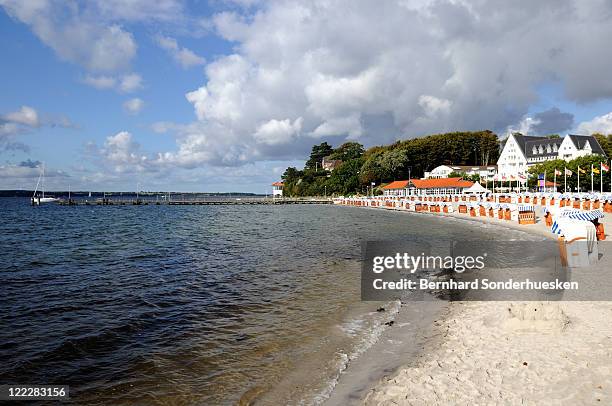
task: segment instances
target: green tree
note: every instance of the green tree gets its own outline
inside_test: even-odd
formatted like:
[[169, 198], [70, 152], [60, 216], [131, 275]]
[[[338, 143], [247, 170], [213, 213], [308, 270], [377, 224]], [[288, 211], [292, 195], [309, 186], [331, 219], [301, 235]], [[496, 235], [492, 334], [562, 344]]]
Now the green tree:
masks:
[[330, 157], [330, 159], [340, 160], [345, 161], [361, 158], [364, 154], [364, 150], [363, 145], [357, 142], [346, 142], [334, 150]]
[[321, 144], [313, 146], [310, 156], [305, 165], [305, 169], [315, 170], [321, 168], [321, 165], [323, 158], [328, 156], [334, 152], [333, 148], [326, 142], [321, 143]]
[[359, 158], [353, 159], [344, 162], [332, 172], [326, 183], [327, 187], [327, 194], [337, 194], [347, 196], [358, 192], [361, 188], [361, 184], [359, 177], [360, 170], [363, 164], [363, 158]]
[[[564, 191], [565, 181], [564, 171], [566, 167], [572, 172], [572, 176], [567, 176], [567, 191], [574, 192], [578, 190], [578, 166], [585, 172], [580, 174], [580, 191], [591, 191], [591, 164], [596, 170], [600, 170], [600, 163], [605, 161], [604, 157], [597, 155], [590, 155], [588, 156], [580, 157], [568, 162], [560, 159], [549, 161], [530, 167], [528, 171], [531, 175], [528, 182], [529, 187], [536, 189], [538, 186], [538, 175], [545, 174], [547, 181], [553, 182], [556, 169], [560, 174], [556, 178], [559, 191]], [[600, 180], [603, 180], [603, 191], [610, 191], [610, 174], [604, 172], [602, 176], [599, 174], [594, 173], [593, 180], [593, 187], [595, 191], [600, 191]]]
[[450, 178], [454, 178], [458, 177], [466, 179], [466, 173], [464, 172], [453, 171], [447, 176]]
[[607, 136], [600, 133], [594, 133], [593, 135], [597, 140], [606, 154], [608, 158], [612, 158], [612, 134], [608, 134]]

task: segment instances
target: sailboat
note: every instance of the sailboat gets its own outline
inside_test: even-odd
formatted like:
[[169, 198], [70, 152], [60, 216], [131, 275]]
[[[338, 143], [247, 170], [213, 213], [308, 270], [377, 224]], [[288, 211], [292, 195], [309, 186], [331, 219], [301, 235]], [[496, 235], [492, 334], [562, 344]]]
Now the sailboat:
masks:
[[[44, 183], [44, 163], [42, 163], [41, 170], [34, 193], [32, 197], [32, 205], [39, 205], [45, 203], [56, 202], [61, 200], [52, 196], [45, 196]], [[40, 184], [41, 188], [41, 195], [37, 196], [38, 188]]]

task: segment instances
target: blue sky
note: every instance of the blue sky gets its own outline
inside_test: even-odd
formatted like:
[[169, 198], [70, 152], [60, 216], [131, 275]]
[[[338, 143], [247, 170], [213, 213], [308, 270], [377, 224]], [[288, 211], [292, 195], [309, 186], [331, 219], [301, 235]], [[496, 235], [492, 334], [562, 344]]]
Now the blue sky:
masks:
[[492, 129], [502, 136], [513, 129], [535, 135], [544, 132], [612, 133], [612, 57], [603, 52], [612, 33], [612, 6], [605, 2], [543, 1], [533, 8], [519, 2], [441, 1], [390, 1], [381, 6], [370, 1], [274, 1], [92, 0], [88, 2], [0, 0], [0, 89], [0, 189], [33, 188], [38, 174], [37, 164], [45, 162], [49, 189], [134, 190], [138, 182], [143, 190], [268, 192], [287, 166], [301, 166], [312, 145], [326, 140], [334, 145], [354, 139], [368, 146], [444, 131]]

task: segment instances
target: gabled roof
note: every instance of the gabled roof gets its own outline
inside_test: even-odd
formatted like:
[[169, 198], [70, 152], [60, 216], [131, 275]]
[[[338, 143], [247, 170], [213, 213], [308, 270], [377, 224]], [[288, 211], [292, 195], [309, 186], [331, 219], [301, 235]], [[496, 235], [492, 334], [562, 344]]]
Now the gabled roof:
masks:
[[274, 186], [282, 186], [284, 185], [283, 182], [275, 182], [271, 185]]
[[408, 186], [409, 180], [400, 180], [398, 181], [394, 181], [384, 186], [382, 189], [388, 190], [399, 189], [404, 189]]
[[[560, 138], [556, 139], [551, 139], [543, 138], [545, 139], [534, 140], [528, 139], [525, 143], [525, 154], [527, 158], [536, 157], [549, 157], [558, 156], [558, 152], [562, 142], [564, 140]], [[539, 151], [534, 154], [533, 152], [534, 147]], [[540, 148], [542, 148], [543, 153], [539, 153]], [[550, 148], [550, 152], [548, 152], [547, 148]]]
[[[563, 140], [562, 138], [551, 138], [540, 136], [526, 136], [520, 133], [514, 133], [513, 135], [516, 141], [526, 158], [539, 157], [550, 157], [558, 155], [558, 150]], [[538, 153], [534, 154], [533, 149], [534, 145], [539, 150], [540, 145], [543, 150], [542, 154]], [[547, 146], [551, 147], [551, 153], [547, 152]], [[552, 148], [556, 144], [556, 151]]]
[[569, 137], [576, 147], [580, 150], [584, 149], [587, 142], [588, 141], [594, 154], [599, 154], [604, 156], [606, 155], [601, 146], [595, 137], [591, 135], [590, 136], [569, 134], [567, 136]]
[[410, 182], [418, 189], [441, 188], [468, 188], [472, 186], [474, 182], [467, 181], [460, 178], [440, 178], [436, 179], [412, 179]]
[[[558, 156], [558, 151], [564, 139], [565, 138], [551, 138], [539, 136], [526, 136], [520, 133], [512, 133], [521, 150], [526, 158], [541, 157], [551, 157]], [[578, 150], [582, 150], [584, 147], [587, 141], [590, 143], [593, 153], [597, 154], [606, 155], [594, 136], [576, 135], [567, 134]], [[533, 153], [533, 147], [535, 146], [538, 150], [541, 145], [543, 153]], [[547, 146], [551, 146], [551, 152], [547, 152]], [[557, 151], [554, 151], [553, 146], [556, 145]]]

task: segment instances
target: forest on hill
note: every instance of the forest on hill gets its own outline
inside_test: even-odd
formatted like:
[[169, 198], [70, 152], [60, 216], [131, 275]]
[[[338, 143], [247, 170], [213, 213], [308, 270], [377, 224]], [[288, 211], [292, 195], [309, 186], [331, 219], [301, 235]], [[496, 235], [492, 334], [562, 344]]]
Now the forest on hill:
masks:
[[[443, 164], [466, 165], [486, 165], [495, 164], [499, 155], [499, 141], [496, 133], [487, 130], [474, 132], [456, 132], [431, 135], [423, 137], [399, 141], [389, 145], [372, 147], [366, 150], [359, 142], [347, 142], [335, 148], [325, 142], [314, 146], [304, 168], [288, 167], [282, 176], [284, 196], [345, 195], [366, 193], [373, 183], [375, 191], [381, 185], [394, 180], [423, 177], [424, 172]], [[323, 168], [323, 159], [330, 161], [342, 161], [332, 172]]]

